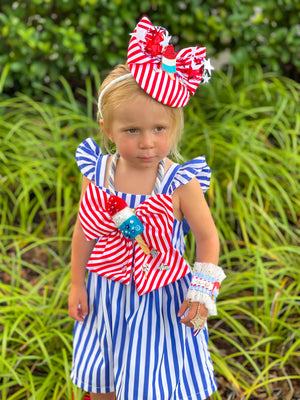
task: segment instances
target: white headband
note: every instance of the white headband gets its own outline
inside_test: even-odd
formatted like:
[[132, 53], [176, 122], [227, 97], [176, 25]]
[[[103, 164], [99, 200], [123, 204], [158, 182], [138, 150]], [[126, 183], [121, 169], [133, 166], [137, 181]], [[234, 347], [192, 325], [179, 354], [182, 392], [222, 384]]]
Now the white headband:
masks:
[[123, 75], [113, 80], [102, 90], [98, 99], [98, 108], [101, 119], [102, 117], [101, 105], [103, 96], [107, 90], [108, 89], [114, 84], [129, 78], [134, 76], [130, 73]]

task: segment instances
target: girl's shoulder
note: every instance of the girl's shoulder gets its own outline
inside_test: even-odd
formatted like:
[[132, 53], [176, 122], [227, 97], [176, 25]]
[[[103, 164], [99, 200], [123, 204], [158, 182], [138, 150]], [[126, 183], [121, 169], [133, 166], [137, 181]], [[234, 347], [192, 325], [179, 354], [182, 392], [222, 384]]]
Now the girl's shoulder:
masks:
[[171, 163], [168, 169], [165, 177], [164, 192], [168, 194], [172, 194], [179, 186], [184, 185], [191, 181], [195, 177], [202, 189], [204, 194], [209, 188], [211, 176], [211, 170], [206, 162], [205, 156], [200, 156], [191, 160], [184, 163], [185, 164]]
[[81, 143], [78, 147], [75, 154], [76, 158], [77, 164], [80, 170], [85, 177], [92, 181], [95, 181], [96, 168], [98, 163], [103, 157], [100, 147], [97, 144], [92, 138], [88, 138]]

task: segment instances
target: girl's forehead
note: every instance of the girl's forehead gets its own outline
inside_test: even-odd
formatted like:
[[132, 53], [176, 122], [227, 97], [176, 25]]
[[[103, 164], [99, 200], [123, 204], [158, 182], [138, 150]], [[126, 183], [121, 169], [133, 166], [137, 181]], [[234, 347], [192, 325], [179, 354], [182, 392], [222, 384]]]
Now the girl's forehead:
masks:
[[145, 121], [149, 119], [169, 121], [171, 118], [171, 112], [167, 107], [147, 96], [148, 97], [141, 95], [127, 101], [122, 102], [114, 111], [114, 118], [121, 121], [125, 120], [128, 121], [133, 120], [131, 121], [138, 120]]

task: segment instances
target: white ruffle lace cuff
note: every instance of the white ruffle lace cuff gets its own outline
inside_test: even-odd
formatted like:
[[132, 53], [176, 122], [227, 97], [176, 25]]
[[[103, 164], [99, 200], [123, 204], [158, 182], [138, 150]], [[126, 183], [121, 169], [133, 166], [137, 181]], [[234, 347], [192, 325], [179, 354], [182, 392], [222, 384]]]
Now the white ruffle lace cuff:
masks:
[[208, 310], [208, 316], [217, 315], [216, 303], [216, 299], [218, 295], [219, 291], [220, 284], [226, 277], [226, 276], [222, 268], [211, 263], [202, 263], [196, 262], [194, 265], [192, 280], [189, 288], [187, 294], [186, 299], [190, 300], [193, 302], [199, 302], [204, 304]]

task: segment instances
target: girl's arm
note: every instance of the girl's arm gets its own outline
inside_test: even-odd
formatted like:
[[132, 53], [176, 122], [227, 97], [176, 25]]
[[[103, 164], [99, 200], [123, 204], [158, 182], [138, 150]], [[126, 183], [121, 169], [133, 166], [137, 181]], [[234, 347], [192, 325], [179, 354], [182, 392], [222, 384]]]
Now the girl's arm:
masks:
[[[178, 208], [182, 215], [184, 215], [191, 229], [196, 241], [196, 262], [210, 263], [218, 265], [219, 253], [219, 237], [210, 211], [203, 194], [201, 187], [194, 177], [188, 184], [180, 186], [175, 192], [176, 193]], [[190, 327], [194, 326], [189, 322], [195, 317], [199, 303], [193, 303], [187, 315], [180, 321]], [[188, 308], [188, 302], [184, 301], [179, 311], [178, 316], [182, 317]], [[207, 317], [208, 310], [203, 303], [200, 308], [200, 316]]]
[[[83, 321], [88, 312], [87, 292], [85, 284], [86, 266], [96, 241], [88, 241], [85, 236], [81, 226], [79, 218], [77, 218], [73, 234], [72, 241], [71, 266], [71, 287], [69, 295], [69, 315], [74, 319], [78, 321]], [[81, 195], [81, 201], [87, 187], [90, 182], [87, 178], [83, 177]]]

